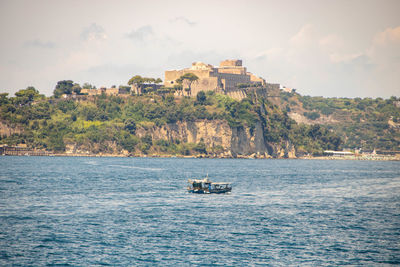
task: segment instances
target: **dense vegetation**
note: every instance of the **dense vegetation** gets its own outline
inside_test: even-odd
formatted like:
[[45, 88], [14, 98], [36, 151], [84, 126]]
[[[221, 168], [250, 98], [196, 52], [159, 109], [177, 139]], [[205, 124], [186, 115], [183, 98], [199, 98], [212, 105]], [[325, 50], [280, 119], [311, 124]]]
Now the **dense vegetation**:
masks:
[[[294, 144], [299, 152], [319, 154], [325, 149], [339, 149], [342, 142], [339, 137], [325, 127], [317, 125], [300, 125], [288, 117], [287, 113], [264, 98], [258, 100], [247, 98], [240, 101], [212, 92], [200, 92], [196, 98], [183, 97], [177, 98], [170, 94], [166, 95], [159, 95], [151, 94], [139, 96], [118, 97], [101, 95], [97, 96], [81, 96], [75, 99], [47, 98], [40, 94], [35, 88], [30, 87], [25, 90], [20, 90], [14, 97], [10, 97], [6, 94], [0, 94], [0, 120], [9, 125], [20, 126], [25, 130], [20, 134], [0, 137], [0, 143], [6, 143], [10, 145], [25, 143], [31, 147], [63, 152], [68, 144], [75, 144], [93, 153], [114, 153], [123, 149], [131, 153], [149, 153], [186, 155], [195, 154], [204, 154], [221, 151], [222, 147], [209, 148], [201, 141], [196, 144], [186, 143], [179, 139], [175, 140], [153, 140], [149, 134], [139, 137], [137, 133], [138, 129], [145, 130], [180, 121], [215, 120], [225, 120], [233, 128], [248, 127], [252, 133], [257, 123], [261, 123], [264, 130], [265, 140], [271, 144], [283, 144], [289, 141]], [[55, 96], [75, 88], [78, 92], [78, 86], [71, 81], [61, 81], [56, 85]]]
[[323, 124], [337, 133], [344, 138], [344, 147], [355, 149], [389, 151], [395, 150], [400, 151], [400, 98], [392, 97], [388, 99], [376, 98], [377, 99], [367, 98], [331, 98], [302, 96], [298, 94], [281, 92], [280, 106], [303, 115], [310, 120], [313, 121], [323, 117], [327, 119]]

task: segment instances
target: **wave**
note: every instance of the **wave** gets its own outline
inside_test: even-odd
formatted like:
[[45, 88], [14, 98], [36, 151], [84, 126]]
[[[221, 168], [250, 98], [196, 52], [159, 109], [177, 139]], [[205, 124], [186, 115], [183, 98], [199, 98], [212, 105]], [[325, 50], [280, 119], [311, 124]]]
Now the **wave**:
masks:
[[163, 171], [166, 169], [158, 168], [142, 167], [133, 166], [121, 165], [107, 165], [111, 167], [127, 168], [132, 169], [136, 169], [150, 171]]

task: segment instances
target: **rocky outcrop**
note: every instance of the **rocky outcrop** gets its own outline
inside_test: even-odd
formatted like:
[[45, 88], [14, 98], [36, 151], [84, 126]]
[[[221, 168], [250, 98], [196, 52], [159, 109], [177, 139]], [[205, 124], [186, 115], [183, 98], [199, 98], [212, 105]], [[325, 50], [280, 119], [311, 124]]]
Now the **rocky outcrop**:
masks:
[[264, 131], [261, 123], [257, 123], [254, 128], [244, 127], [231, 128], [227, 122], [222, 120], [215, 120], [211, 121], [205, 120], [193, 122], [179, 122], [158, 127], [154, 126], [146, 129], [142, 127], [137, 128], [136, 135], [143, 138], [146, 134], [150, 134], [155, 141], [161, 139], [171, 141], [177, 140], [188, 143], [195, 143], [204, 142], [207, 148], [223, 147], [223, 152], [213, 156], [222, 157], [243, 157], [266, 158], [272, 157], [281, 158], [295, 158], [295, 147], [287, 140], [284, 145], [267, 143], [264, 138]]
[[334, 119], [332, 115], [329, 116], [321, 115], [320, 116], [318, 119], [312, 120], [309, 119], [303, 115], [297, 112], [291, 112], [287, 115], [292, 119], [296, 121], [296, 122], [300, 124], [303, 123], [308, 125], [317, 124], [331, 124], [338, 123], [339, 121], [335, 119]]
[[[263, 128], [261, 123], [256, 123], [255, 128], [242, 127], [231, 128], [226, 120], [202, 120], [191, 122], [179, 122], [167, 124], [159, 127], [155, 126], [145, 127], [139, 126], [135, 134], [140, 138], [150, 134], [154, 141], [161, 140], [166, 140], [173, 142], [194, 143], [192, 144], [204, 143], [210, 156], [214, 157], [255, 158], [295, 158], [295, 148], [288, 140], [282, 144], [269, 143], [265, 141]], [[132, 155], [127, 151], [122, 149], [113, 141], [106, 141], [102, 143], [85, 143], [79, 145], [69, 139], [64, 140], [65, 146], [65, 153], [68, 155], [102, 155], [103, 151], [107, 151], [105, 155], [108, 154], [124, 156]], [[21, 128], [8, 126], [7, 124], [0, 122], [0, 135], [7, 136], [17, 133], [23, 133]]]
[[[116, 142], [112, 141], [106, 141], [103, 143], [87, 143], [79, 145], [71, 141], [67, 141], [66, 143], [65, 141], [65, 154], [68, 155], [86, 155], [91, 156], [95, 155], [102, 156], [129, 156], [129, 152], [125, 150], [120, 150], [117, 145]], [[102, 152], [105, 146], [107, 152]]]
[[9, 136], [15, 134], [20, 134], [24, 131], [23, 130], [22, 128], [18, 126], [14, 126], [14, 127], [7, 124], [1, 121], [0, 122], [0, 136]]
[[274, 151], [264, 140], [264, 136], [262, 127], [260, 123], [257, 123], [254, 129], [252, 130], [249, 128], [242, 127], [234, 128], [232, 132], [231, 143], [231, 152], [233, 157], [254, 155], [258, 157], [264, 157], [270, 155]]
[[191, 122], [180, 122], [172, 123], [158, 127], [155, 126], [150, 128], [139, 127], [136, 132], [137, 137], [143, 137], [147, 134], [150, 134], [154, 140], [159, 140], [161, 139], [173, 142], [177, 140], [186, 143], [196, 143], [203, 142], [209, 148], [221, 147], [225, 150], [218, 156], [225, 157], [231, 157], [230, 151], [232, 135], [232, 130], [226, 121], [218, 120], [210, 121], [206, 120]]

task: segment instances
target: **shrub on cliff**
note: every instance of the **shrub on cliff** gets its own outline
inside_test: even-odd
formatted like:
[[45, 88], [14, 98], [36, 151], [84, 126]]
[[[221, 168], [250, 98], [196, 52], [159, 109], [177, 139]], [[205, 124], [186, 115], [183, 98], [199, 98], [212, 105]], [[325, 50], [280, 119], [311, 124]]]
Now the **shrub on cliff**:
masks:
[[319, 118], [320, 118], [320, 114], [317, 112], [304, 112], [303, 115], [307, 118], [311, 120], [315, 120]]
[[195, 154], [205, 154], [209, 151], [214, 151], [203, 142], [197, 144], [180, 142], [185, 139], [172, 141], [158, 142], [148, 135], [141, 139], [135, 136], [138, 129], [149, 132], [168, 123], [189, 122], [206, 119], [211, 120], [217, 119], [227, 121], [232, 128], [243, 128], [248, 127], [251, 135], [255, 134], [256, 127], [261, 127], [266, 141], [270, 143], [283, 144], [289, 140], [296, 145], [304, 147], [305, 152], [320, 151], [326, 147], [338, 147], [336, 137], [328, 131], [320, 130], [319, 134], [309, 134], [309, 128], [297, 125], [286, 113], [268, 101], [254, 98], [246, 98], [240, 101], [210, 91], [205, 93], [199, 93], [198, 98], [175, 98], [171, 95], [156, 96], [132, 96], [125, 98], [102, 95], [89, 98], [83, 96], [80, 101], [61, 99], [45, 99], [31, 105], [17, 106], [13, 105], [14, 98], [1, 95], [1, 117], [9, 122], [23, 124], [25, 131], [23, 136], [9, 138], [0, 140], [3, 143], [15, 140], [24, 141], [39, 148], [46, 148], [59, 151], [65, 149], [64, 140], [74, 142], [78, 145], [97, 152], [108, 152], [113, 151], [108, 144], [116, 144], [119, 150], [124, 149], [132, 153], [140, 150], [144, 153], [161, 151], [166, 153], [186, 155]]

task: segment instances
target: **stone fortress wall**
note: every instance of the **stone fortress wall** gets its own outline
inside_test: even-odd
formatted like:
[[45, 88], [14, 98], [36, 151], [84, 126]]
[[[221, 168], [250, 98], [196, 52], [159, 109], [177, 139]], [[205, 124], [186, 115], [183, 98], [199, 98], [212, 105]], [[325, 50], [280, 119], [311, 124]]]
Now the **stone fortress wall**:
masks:
[[[177, 70], [165, 71], [165, 75], [164, 86], [167, 87], [173, 87], [177, 85], [176, 80], [180, 78], [183, 75], [187, 73], [191, 73], [197, 76], [199, 80], [193, 83], [191, 87], [192, 89], [192, 95], [197, 95], [198, 91], [204, 90], [202, 91], [217, 90], [221, 85], [221, 81], [217, 75], [216, 70], [213, 66], [205, 64], [201, 62], [194, 62], [191, 68], [181, 70]], [[184, 88], [188, 84], [183, 84]]]
[[[191, 96], [196, 96], [199, 91], [214, 91], [226, 94], [237, 99], [242, 99], [247, 96], [244, 90], [237, 87], [238, 84], [256, 84], [258, 83], [264, 86], [266, 85], [265, 80], [247, 71], [246, 67], [242, 67], [242, 60], [234, 60], [225, 60], [220, 63], [219, 67], [215, 67], [209, 64], [206, 64], [202, 62], [194, 62], [190, 68], [179, 70], [173, 70], [165, 71], [165, 75], [164, 86], [170, 88], [175, 86], [178, 78], [187, 73], [191, 73], [197, 76], [199, 80], [192, 83], [191, 88]], [[184, 91], [182, 92], [177, 92], [177, 94], [189, 95], [189, 93]], [[188, 83], [183, 83], [184, 88], [188, 88]]]
[[104, 94], [110, 96], [115, 96], [123, 94], [126, 94], [126, 92], [118, 88], [111, 88], [101, 87], [98, 89], [81, 89], [81, 93], [89, 95], [89, 96], [98, 95]]
[[[201, 91], [213, 91], [224, 94], [236, 99], [240, 100], [246, 97], [250, 93], [262, 96], [266, 96], [268, 91], [271, 92], [280, 88], [279, 84], [272, 84], [268, 83], [263, 79], [247, 71], [246, 67], [242, 66], [242, 60], [233, 59], [235, 60], [223, 60], [217, 68], [213, 66], [202, 62], [194, 62], [190, 68], [179, 70], [173, 70], [165, 71], [164, 87], [171, 88], [177, 85], [176, 80], [186, 73], [191, 73], [197, 76], [199, 79], [191, 84], [191, 90], [182, 90], [174, 92], [176, 96], [190, 96], [194, 97]], [[129, 92], [124, 89], [100, 87], [99, 89], [82, 89], [81, 93], [91, 96], [104, 94], [111, 96], [127, 96], [131, 93], [139, 96], [149, 89], [154, 92], [160, 89], [161, 85], [155, 84], [145, 84], [143, 88], [139, 88], [132, 84]], [[189, 88], [189, 81], [184, 81], [182, 85], [183, 89]], [[249, 84], [252, 86], [245, 88], [238, 88], [238, 84]]]

